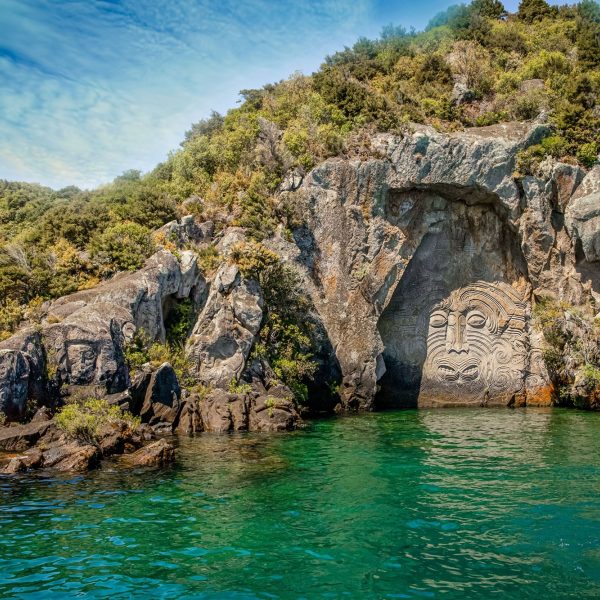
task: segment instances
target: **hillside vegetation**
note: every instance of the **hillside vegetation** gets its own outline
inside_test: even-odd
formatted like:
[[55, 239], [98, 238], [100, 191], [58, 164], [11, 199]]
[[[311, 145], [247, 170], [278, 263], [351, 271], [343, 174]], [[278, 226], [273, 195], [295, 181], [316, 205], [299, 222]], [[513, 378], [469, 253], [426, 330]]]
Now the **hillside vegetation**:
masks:
[[88, 192], [71, 187], [56, 191], [38, 185], [0, 181], [0, 338], [5, 337], [44, 300], [89, 287], [117, 271], [139, 268], [160, 242], [151, 232], [170, 220], [189, 212], [214, 221], [217, 228], [230, 224], [243, 226], [257, 243], [272, 234], [279, 223], [287, 223], [289, 214], [273, 200], [278, 186], [291, 168], [303, 173], [330, 156], [367, 156], [371, 133], [378, 131], [402, 132], [408, 122], [428, 123], [443, 132], [513, 120], [533, 120], [544, 114], [555, 132], [520, 157], [517, 176], [534, 172], [545, 155], [589, 167], [596, 162], [600, 148], [600, 5], [590, 0], [574, 6], [551, 7], [542, 0], [523, 0], [516, 15], [508, 15], [499, 0], [475, 0], [471, 5], [454, 6], [433, 18], [425, 31], [419, 33], [392, 26], [386, 27], [378, 40], [359, 39], [354, 46], [326, 58], [319, 71], [310, 76], [295, 74], [288, 79], [256, 90], [242, 90], [242, 104], [223, 116], [217, 113], [191, 126], [179, 148], [147, 175], [129, 170], [109, 184]]

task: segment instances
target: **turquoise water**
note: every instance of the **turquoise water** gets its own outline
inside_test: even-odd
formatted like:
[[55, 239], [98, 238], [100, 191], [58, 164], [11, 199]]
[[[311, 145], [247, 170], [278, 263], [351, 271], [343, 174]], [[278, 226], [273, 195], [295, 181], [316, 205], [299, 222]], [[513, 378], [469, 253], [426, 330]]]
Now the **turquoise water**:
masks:
[[31, 477], [0, 479], [0, 598], [222, 598], [226, 599], [453, 598], [600, 598], [600, 415], [567, 411], [458, 409], [380, 413], [316, 422], [303, 431], [279, 435], [201, 436], [180, 441], [178, 461], [174, 469], [136, 473], [107, 469], [82, 477]]

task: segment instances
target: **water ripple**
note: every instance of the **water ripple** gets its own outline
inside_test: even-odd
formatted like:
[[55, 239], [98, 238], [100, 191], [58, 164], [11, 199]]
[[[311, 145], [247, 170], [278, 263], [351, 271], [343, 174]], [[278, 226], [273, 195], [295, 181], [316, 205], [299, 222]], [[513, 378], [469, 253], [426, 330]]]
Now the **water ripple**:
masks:
[[133, 473], [110, 468], [82, 477], [26, 476], [0, 479], [0, 598], [131, 598], [135, 597], [235, 599], [406, 598], [480, 599], [495, 596], [516, 599], [600, 598], [600, 415], [556, 410], [434, 410], [394, 412], [326, 420], [289, 435], [201, 436], [180, 441], [178, 464], [172, 470]]

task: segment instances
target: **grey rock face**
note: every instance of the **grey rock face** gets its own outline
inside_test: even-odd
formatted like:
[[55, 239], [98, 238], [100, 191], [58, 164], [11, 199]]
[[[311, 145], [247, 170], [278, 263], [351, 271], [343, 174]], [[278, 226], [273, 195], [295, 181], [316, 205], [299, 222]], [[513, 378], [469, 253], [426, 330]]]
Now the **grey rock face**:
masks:
[[586, 176], [574, 195], [566, 211], [566, 224], [569, 231], [574, 238], [580, 245], [586, 261], [590, 263], [600, 261], [600, 165], [596, 165]]
[[190, 338], [186, 346], [186, 352], [193, 364], [199, 380], [203, 383], [217, 387], [226, 388], [232, 380], [237, 380], [242, 373], [244, 366], [262, 322], [264, 302], [260, 288], [256, 281], [243, 279], [236, 266], [224, 263], [220, 268], [214, 280], [205, 305], [199, 316]]
[[343, 375], [341, 394], [345, 408], [373, 408], [376, 396], [378, 405], [502, 404], [547, 402], [549, 381], [541, 363], [538, 337], [532, 334], [530, 323], [531, 305], [536, 297], [550, 295], [579, 304], [589, 298], [588, 288], [582, 284], [571, 240], [562, 223], [564, 210], [584, 175], [580, 168], [550, 164], [546, 178], [525, 177], [521, 182], [513, 176], [517, 152], [538, 141], [548, 130], [542, 125], [505, 124], [445, 136], [423, 126], [401, 138], [383, 134], [373, 142], [383, 158], [363, 161], [331, 159], [313, 170], [293, 197], [307, 218], [306, 228], [295, 235], [309, 293], [328, 333]]
[[10, 420], [17, 420], [23, 417], [26, 412], [28, 400], [38, 401], [43, 398], [45, 390], [45, 375], [46, 365], [40, 334], [34, 331], [23, 331], [0, 343], [0, 412]]
[[475, 99], [475, 93], [470, 89], [463, 83], [459, 81], [454, 84], [452, 95], [452, 101], [458, 105], [466, 103], [471, 101]]
[[[600, 166], [589, 171], [548, 159], [541, 164], [538, 176], [514, 177], [517, 154], [550, 133], [544, 124], [508, 123], [446, 135], [419, 125], [402, 137], [383, 133], [371, 139], [371, 159], [330, 159], [303, 177], [293, 172], [280, 187], [280, 202], [289, 204], [306, 221], [291, 241], [281, 234], [264, 242], [299, 270], [314, 309], [307, 318], [316, 326], [318, 377], [327, 382], [342, 374], [342, 409], [368, 409], [378, 406], [509, 405], [550, 403], [552, 388], [542, 359], [540, 334], [531, 327], [532, 306], [545, 295], [589, 308], [593, 294], [600, 301]], [[198, 431], [279, 430], [293, 427], [299, 419], [288, 392], [274, 393], [261, 365], [246, 364], [264, 319], [264, 299], [258, 282], [245, 278], [229, 258], [234, 245], [245, 240], [245, 230], [233, 226], [220, 233], [216, 249], [225, 258], [209, 283], [201, 275], [194, 252], [181, 250], [179, 259], [164, 248], [151, 257], [141, 271], [121, 274], [91, 290], [81, 291], [48, 304], [40, 332], [25, 330], [0, 344], [0, 409], [13, 420], [22, 417], [30, 400], [42, 397], [47, 388], [46, 373], [55, 385], [109, 395], [111, 401], [141, 414], [146, 421], [187, 433]], [[145, 372], [130, 382], [122, 351], [137, 330], [144, 329], [151, 340], [165, 340], [165, 318], [178, 301], [191, 297], [199, 314], [185, 350], [199, 382], [216, 389], [204, 399], [183, 396], [171, 367], [165, 364], [155, 373]], [[212, 224], [198, 225], [191, 216], [163, 226], [164, 246], [207, 242], [213, 235]], [[252, 394], [232, 394], [224, 391], [242, 376], [254, 379]]]
[[164, 327], [165, 315], [163, 310], [169, 298], [178, 299], [185, 298], [194, 287], [202, 289], [205, 283], [192, 258], [186, 254], [180, 264], [177, 258], [169, 251], [161, 250], [148, 259], [145, 266], [139, 271], [122, 273], [92, 289], [78, 292], [52, 302], [48, 308], [47, 321], [61, 321], [76, 314], [80, 310], [91, 305], [103, 304], [102, 311], [112, 310], [108, 305], [127, 311], [133, 326], [127, 329], [130, 333], [141, 327], [151, 339], [164, 340], [165, 331]]
[[158, 232], [164, 234], [166, 241], [174, 243], [179, 246], [191, 243], [198, 244], [210, 241], [214, 232], [214, 224], [210, 221], [198, 224], [193, 215], [186, 215], [178, 221], [171, 221], [160, 228]]

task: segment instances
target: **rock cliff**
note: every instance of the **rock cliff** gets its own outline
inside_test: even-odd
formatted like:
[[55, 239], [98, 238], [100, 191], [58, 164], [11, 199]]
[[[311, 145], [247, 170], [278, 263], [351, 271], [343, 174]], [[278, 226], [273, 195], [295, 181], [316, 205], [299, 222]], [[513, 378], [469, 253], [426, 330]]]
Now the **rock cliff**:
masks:
[[[546, 161], [537, 176], [515, 177], [517, 154], [547, 134], [546, 126], [514, 123], [446, 135], [416, 125], [403, 136], [383, 134], [371, 138], [367, 156], [330, 159], [303, 177], [292, 173], [281, 186], [278, 203], [297, 216], [288, 223], [292, 236], [279, 232], [265, 243], [299, 274], [320, 336], [316, 350], [325, 370], [341, 375], [340, 406], [345, 409], [424, 406], [550, 404], [553, 388], [542, 358], [540, 333], [532, 327], [532, 308], [540, 298], [553, 297], [593, 311], [600, 265], [600, 170]], [[101, 395], [134, 409], [145, 421], [179, 431], [293, 428], [299, 419], [290, 393], [269, 370], [269, 365], [250, 357], [265, 318], [265, 303], [259, 280], [243, 274], [229, 256], [232, 245], [244, 239], [244, 231], [233, 227], [215, 234], [211, 223], [199, 224], [190, 216], [162, 228], [177, 248], [159, 250], [138, 272], [120, 274], [93, 289], [79, 292], [44, 305], [42, 323], [25, 329], [0, 344], [0, 408], [12, 421], [24, 418], [28, 405], [51, 404], [66, 394]], [[144, 330], [150, 340], [164, 340], [168, 312], [181, 300], [190, 300], [196, 317], [185, 347], [196, 384], [204, 385], [204, 396], [183, 388], [169, 365], [131, 377], [123, 352], [137, 331]], [[198, 267], [197, 249], [210, 245], [218, 250], [221, 262], [210, 276]], [[228, 389], [242, 377], [249, 389]]]
[[296, 206], [306, 223], [294, 233], [297, 249], [280, 242], [283, 251], [302, 265], [306, 285], [332, 344], [343, 375], [341, 398], [345, 408], [369, 409], [386, 406], [441, 406], [463, 404], [547, 404], [551, 397], [551, 385], [541, 357], [539, 334], [531, 328], [531, 308], [536, 299], [549, 296], [588, 307], [597, 288], [597, 218], [599, 205], [597, 168], [588, 174], [578, 167], [557, 163], [545, 163], [543, 177], [515, 177], [517, 154], [548, 132], [544, 125], [504, 124], [446, 136], [421, 126], [401, 138], [384, 134], [372, 140], [371, 157], [364, 159], [331, 159], [313, 170], [297, 191], [284, 193], [286, 203]]

